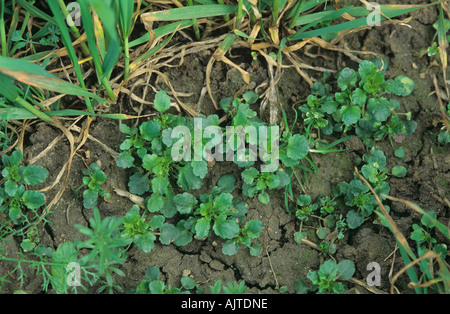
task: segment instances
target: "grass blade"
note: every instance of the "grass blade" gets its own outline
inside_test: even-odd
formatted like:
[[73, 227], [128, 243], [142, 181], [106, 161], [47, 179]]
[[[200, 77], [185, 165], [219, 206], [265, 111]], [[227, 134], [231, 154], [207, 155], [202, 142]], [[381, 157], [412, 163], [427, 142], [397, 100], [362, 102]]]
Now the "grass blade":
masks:
[[4, 57], [0, 57], [0, 72], [13, 78], [22, 83], [44, 89], [66, 94], [74, 95], [93, 98], [101, 103], [105, 103], [107, 101], [90, 92], [84, 88], [78, 86], [62, 80], [46, 71], [39, 66], [33, 63], [19, 59], [16, 59]]
[[28, 12], [33, 16], [42, 19], [51, 23], [57, 26], [58, 26], [56, 19], [55, 19], [44, 12], [37, 8], [26, 0], [17, 0], [18, 3]]
[[[115, 99], [114, 93], [109, 83], [109, 78], [104, 73], [102, 62], [96, 41], [94, 26], [88, 3], [86, 0], [80, 0], [79, 3], [80, 4], [81, 16], [86, 35], [87, 40], [90, 51], [95, 67], [99, 81], [102, 83], [110, 99]], [[114, 46], [114, 42], [111, 42], [106, 55], [105, 58], [112, 58], [108, 60], [110, 64], [116, 64], [118, 57], [118, 47]], [[111, 54], [112, 50], [117, 51], [116, 54]]]
[[[187, 28], [192, 26], [192, 20], [184, 20], [180, 22], [174, 22], [157, 28], [153, 30], [155, 37], [155, 38], [164, 36], [173, 33], [175, 30]], [[129, 47], [131, 48], [145, 43], [151, 40], [151, 36], [147, 31], [147, 33], [139, 38], [134, 40], [129, 43]]]
[[[56, 0], [49, 0], [48, 2], [49, 6], [55, 17], [56, 25], [59, 27], [61, 35], [61, 39], [67, 51], [69, 57], [74, 67], [75, 72], [80, 85], [83, 89], [87, 89], [86, 88], [80, 66], [79, 67], [77, 56], [75, 51], [72, 45], [72, 42], [68, 28], [66, 24], [66, 21], [62, 13]], [[85, 98], [87, 109], [93, 113], [93, 107], [88, 97]]]
[[227, 5], [215, 4], [213, 5], [202, 5], [189, 7], [176, 8], [165, 11], [150, 12], [142, 14], [141, 18], [143, 22], [166, 21], [182, 20], [200, 18], [204, 18], [218, 16], [222, 16], [228, 14], [232, 14], [236, 13], [237, 9], [237, 5]]
[[[53, 122], [51, 118], [37, 109], [31, 104], [27, 102], [27, 101], [20, 97], [10, 77], [0, 72], [0, 84], [2, 87], [0, 94], [13, 103], [17, 102], [26, 109], [26, 111], [34, 115], [34, 117], [38, 117], [47, 122], [51, 123]], [[4, 110], [9, 110], [7, 109], [1, 109]], [[14, 109], [19, 109], [17, 108], [11, 108]], [[0, 57], [3, 58], [5, 57]]]
[[5, 23], [4, 19], [5, 9], [5, 0], [1, 0], [0, 3], [0, 35], [2, 47], [2, 56], [4, 56], [4, 57], [8, 56], [8, 47], [6, 39]]
[[[322, 28], [314, 30], [308, 31], [304, 31], [303, 32], [304, 28], [289, 37], [289, 40], [299, 40], [312, 37], [320, 36], [332, 33], [336, 33], [342, 31], [352, 29], [363, 26], [367, 25], [367, 17], [361, 18]], [[392, 18], [423, 8], [433, 4], [429, 4], [425, 5], [380, 5], [380, 11], [382, 11], [385, 16], [381, 16], [380, 21], [386, 20], [386, 17]], [[365, 17], [371, 13], [366, 10]], [[324, 19], [324, 16], [320, 16], [319, 21]], [[303, 23], [305, 22], [299, 19], [298, 23]], [[349, 10], [348, 8], [345, 9]]]

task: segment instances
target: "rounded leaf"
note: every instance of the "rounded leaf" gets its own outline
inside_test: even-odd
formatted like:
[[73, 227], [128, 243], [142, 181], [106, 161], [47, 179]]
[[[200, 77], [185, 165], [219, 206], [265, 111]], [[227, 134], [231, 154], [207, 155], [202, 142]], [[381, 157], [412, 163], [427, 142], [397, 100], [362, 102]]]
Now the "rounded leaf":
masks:
[[27, 191], [23, 193], [22, 199], [26, 207], [30, 209], [37, 209], [44, 205], [45, 203], [45, 198], [44, 194], [38, 191], [30, 190]]
[[25, 168], [25, 169], [22, 175], [23, 178], [26, 184], [31, 185], [36, 185], [41, 183], [45, 181], [48, 175], [48, 171], [44, 168], [42, 166], [36, 165], [30, 165]]

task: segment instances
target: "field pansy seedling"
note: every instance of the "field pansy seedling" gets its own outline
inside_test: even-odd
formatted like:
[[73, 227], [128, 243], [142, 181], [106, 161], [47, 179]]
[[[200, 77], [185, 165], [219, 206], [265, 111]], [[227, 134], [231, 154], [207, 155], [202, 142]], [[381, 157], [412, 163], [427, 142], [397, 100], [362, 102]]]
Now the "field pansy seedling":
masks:
[[[386, 136], [391, 137], [402, 134], [409, 135], [415, 131], [417, 123], [411, 120], [410, 114], [399, 114], [400, 105], [395, 98], [387, 99], [385, 94], [393, 94], [399, 96], [407, 96], [412, 93], [415, 85], [413, 80], [405, 76], [399, 76], [394, 79], [385, 79], [385, 68], [381, 70], [371, 61], [364, 60], [359, 65], [358, 71], [346, 67], [337, 74], [337, 85], [340, 91], [333, 94], [330, 91], [330, 86], [324, 82], [330, 75], [325, 76], [323, 80], [315, 83], [311, 89], [312, 93], [307, 99], [307, 103], [299, 107], [304, 119], [305, 126], [309, 129], [316, 129], [326, 134], [354, 129], [357, 135], [369, 146], [373, 146], [375, 140], [379, 140]], [[404, 115], [408, 118], [402, 121], [399, 115]]]
[[26, 166], [21, 164], [23, 156], [22, 151], [16, 150], [9, 155], [3, 154], [1, 160], [3, 169], [1, 173], [4, 180], [0, 186], [0, 212], [8, 215], [14, 224], [19, 224], [26, 218], [22, 216], [26, 209], [35, 210], [45, 205], [45, 197], [43, 193], [33, 190], [28, 190], [26, 186], [33, 186], [44, 182], [48, 175], [48, 171], [42, 167], [37, 165], [30, 165]]
[[[345, 204], [351, 208], [346, 217], [347, 222], [350, 229], [354, 229], [363, 224], [365, 218], [369, 217], [378, 205], [376, 199], [370, 191], [369, 187], [365, 184], [360, 179], [355, 177], [352, 181], [339, 183], [338, 188], [340, 195], [343, 197]], [[390, 191], [390, 186], [386, 180], [387, 178], [386, 158], [383, 152], [377, 149], [372, 149], [371, 155], [364, 155], [362, 160], [366, 163], [360, 168], [363, 175], [372, 185], [377, 195], [385, 194], [388, 195]]]
[[313, 285], [311, 288], [311, 290], [321, 293], [341, 294], [345, 292], [346, 289], [342, 282], [336, 281], [339, 279], [348, 280], [352, 277], [355, 272], [355, 266], [353, 262], [349, 260], [344, 260], [337, 263], [332, 260], [328, 260], [321, 265], [319, 270], [308, 273], [307, 278], [311, 281]]

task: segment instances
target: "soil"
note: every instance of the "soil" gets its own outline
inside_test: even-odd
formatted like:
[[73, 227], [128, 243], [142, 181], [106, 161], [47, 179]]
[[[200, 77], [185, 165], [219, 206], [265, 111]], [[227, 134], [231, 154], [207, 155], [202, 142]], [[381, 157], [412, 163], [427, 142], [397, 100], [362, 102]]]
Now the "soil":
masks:
[[[284, 204], [284, 195], [276, 191], [270, 193], [271, 201], [266, 207], [254, 199], [248, 199], [240, 193], [240, 170], [231, 164], [224, 163], [216, 165], [206, 178], [207, 186], [212, 186], [222, 174], [231, 173], [238, 179], [236, 196], [249, 204], [249, 219], [260, 219], [264, 227], [261, 237], [262, 251], [258, 257], [250, 256], [248, 250], [242, 249], [234, 256], [222, 255], [222, 239], [212, 237], [204, 241], [195, 240], [185, 247], [168, 246], [159, 244], [148, 254], [133, 246], [129, 249], [129, 258], [122, 268], [126, 276], [116, 278], [125, 291], [133, 290], [141, 282], [148, 267], [156, 265], [161, 268], [162, 280], [168, 285], [179, 287], [182, 274], [188, 274], [205, 287], [207, 292], [216, 281], [229, 282], [244, 280], [251, 292], [277, 293], [277, 287], [286, 286], [289, 293], [294, 293], [294, 281], [301, 278], [308, 282], [306, 276], [309, 271], [317, 270], [324, 259], [316, 249], [294, 242], [294, 233], [299, 229], [299, 220], [287, 213]], [[439, 126], [435, 122], [440, 115], [432, 79], [433, 75], [438, 76], [440, 89], [445, 90], [440, 66], [433, 64], [428, 56], [420, 56], [420, 51], [431, 45], [434, 34], [432, 24], [437, 18], [437, 8], [434, 6], [423, 10], [419, 16], [406, 25], [385, 24], [352, 34], [344, 38], [350, 51], [371, 51], [384, 58], [388, 63], [387, 78], [405, 74], [415, 81], [415, 89], [410, 97], [398, 98], [404, 111], [411, 111], [413, 119], [419, 123], [416, 132], [402, 141], [407, 155], [402, 159], [394, 158], [392, 147], [387, 140], [380, 142], [379, 146], [387, 156], [388, 166], [403, 165], [409, 172], [402, 180], [390, 176], [391, 195], [413, 201], [423, 209], [436, 211], [441, 222], [448, 224], [450, 208], [440, 200], [450, 197], [450, 147], [438, 145], [436, 139]], [[111, 195], [111, 199], [98, 203], [102, 216], [122, 216], [134, 205], [131, 201], [116, 194], [113, 189], [127, 190], [128, 172], [116, 166], [114, 155], [95, 141], [88, 139], [81, 152], [74, 157], [69, 178], [64, 193], [47, 218], [51, 223], [40, 229], [41, 243], [55, 249], [64, 242], [83, 237], [73, 225], [77, 224], [86, 225], [93, 212], [82, 208], [82, 200], [73, 197], [72, 190], [81, 185], [82, 172], [86, 167], [86, 161], [98, 162], [108, 178], [105, 188]], [[366, 266], [371, 262], [378, 262], [381, 267], [381, 291], [389, 292], [389, 278], [404, 266], [398, 250], [395, 254], [396, 241], [387, 228], [374, 224], [370, 220], [358, 229], [350, 231], [338, 244], [335, 260], [349, 259], [355, 262], [356, 270], [354, 277], [364, 282], [369, 273]], [[182, 100], [202, 114], [216, 113], [209, 95], [201, 96], [205, 86], [206, 66], [214, 51], [210, 49], [184, 57], [181, 66], [162, 69], [177, 92], [186, 93]], [[311, 175], [308, 193], [313, 197], [330, 194], [332, 187], [339, 182], [352, 179], [355, 161], [367, 151], [356, 135], [341, 145], [349, 150], [341, 153], [313, 156], [319, 172], [316, 176]], [[211, 85], [216, 101], [233, 95], [244, 85], [240, 73], [222, 62], [215, 62], [211, 75]], [[364, 59], [366, 55], [355, 53], [351, 55], [337, 51], [317, 50], [313, 47], [308, 54], [297, 53], [304, 63], [337, 71], [346, 66], [358, 68], [354, 56]], [[288, 107], [296, 101], [305, 99], [309, 92], [309, 86], [294, 68], [286, 68], [277, 86], [280, 99]], [[236, 48], [232, 50], [230, 59], [250, 73], [251, 83], [248, 88], [254, 90], [269, 80], [270, 76], [263, 58], [253, 62], [249, 49]], [[35, 162], [49, 170], [49, 178], [38, 188], [43, 188], [54, 182], [69, 156], [69, 142], [63, 137], [45, 155]], [[92, 123], [89, 134], [116, 152], [120, 152], [119, 146], [125, 137], [119, 130], [119, 121], [99, 118]], [[25, 161], [39, 155], [61, 132], [46, 124], [38, 123], [24, 145]], [[391, 214], [402, 232], [408, 237], [412, 225], [420, 217], [402, 203], [386, 202], [391, 207]], [[42, 280], [33, 276], [30, 269], [22, 287], [13, 279], [4, 294], [19, 289], [31, 293], [41, 293]], [[136, 114], [129, 104], [139, 108], [140, 104], [122, 96], [122, 112]], [[407, 276], [401, 276], [395, 286], [403, 293], [410, 293]], [[8, 242], [6, 250], [12, 257], [18, 249], [16, 242]], [[14, 265], [4, 262], [0, 266], [0, 274], [13, 271]], [[52, 200], [59, 188], [59, 184], [45, 193], [47, 201]], [[349, 284], [353, 292], [368, 293], [360, 284]], [[311, 78], [320, 79], [322, 72], [304, 69]], [[155, 87], [167, 90], [165, 83], [156, 80]], [[151, 106], [144, 105], [143, 114], [152, 112]], [[151, 101], [154, 94], [148, 93], [146, 100]]]

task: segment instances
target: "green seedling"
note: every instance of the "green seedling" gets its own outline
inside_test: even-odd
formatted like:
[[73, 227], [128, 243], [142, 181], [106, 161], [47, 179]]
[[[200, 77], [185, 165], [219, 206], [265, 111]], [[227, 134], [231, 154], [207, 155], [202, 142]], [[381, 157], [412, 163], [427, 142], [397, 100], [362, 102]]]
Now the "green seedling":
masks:
[[201, 203], [199, 208], [194, 213], [194, 220], [193, 229], [196, 236], [201, 239], [210, 235], [211, 229], [213, 230], [215, 234], [224, 239], [232, 239], [239, 233], [239, 226], [237, 222], [233, 217], [236, 212], [236, 210], [233, 205], [233, 196], [229, 193], [222, 193], [214, 195], [212, 192], [211, 194], [203, 194], [201, 197]]
[[328, 260], [321, 265], [319, 270], [308, 273], [307, 278], [312, 282], [312, 286], [309, 290], [322, 294], [342, 294], [347, 290], [342, 282], [337, 281], [338, 279], [343, 280], [349, 280], [353, 275], [355, 271], [355, 266], [353, 262], [349, 260], [344, 260], [337, 263], [332, 260]]
[[164, 282], [160, 280], [160, 271], [157, 266], [153, 266], [148, 268], [145, 274], [145, 277], [132, 293], [141, 294], [189, 294], [193, 292], [197, 293], [201, 293], [201, 289], [198, 288], [198, 285], [193, 278], [186, 276], [180, 279], [181, 284], [180, 288], [173, 287], [170, 285], [166, 286]]
[[133, 206], [127, 213], [124, 217], [123, 220], [121, 235], [124, 238], [128, 239], [132, 239], [134, 244], [146, 253], [150, 252], [154, 247], [154, 243], [156, 239], [157, 230], [162, 227], [165, 219], [162, 215], [155, 215], [151, 218], [149, 222], [146, 222], [146, 218], [145, 214], [140, 215], [140, 210], [137, 205], [133, 205]]
[[318, 203], [311, 204], [311, 197], [308, 195], [300, 195], [297, 199], [297, 205], [301, 208], [297, 210], [295, 214], [298, 219], [303, 222], [304, 221], [308, 221], [312, 216], [314, 214], [318, 207]]
[[328, 196], [324, 197], [319, 196], [313, 204], [310, 195], [300, 195], [297, 199], [297, 204], [299, 208], [296, 212], [296, 216], [301, 222], [299, 231], [294, 234], [294, 239], [296, 243], [301, 243], [303, 239], [307, 237], [307, 233], [302, 231], [305, 222], [317, 221], [316, 223], [307, 227], [315, 228], [317, 238], [321, 241], [318, 245], [319, 250], [326, 256], [328, 254], [334, 254], [336, 251], [336, 241], [341, 239], [344, 237], [344, 233], [347, 229], [347, 225], [345, 220], [337, 210], [337, 202]]
[[79, 263], [86, 266], [95, 268], [98, 272], [98, 276], [104, 276], [106, 281], [104, 286], [102, 286], [102, 290], [107, 289], [111, 293], [117, 286], [113, 277], [113, 273], [124, 277], [124, 273], [115, 265], [121, 265], [125, 262], [127, 255], [125, 249], [134, 239], [124, 238], [120, 234], [119, 229], [123, 223], [123, 218], [111, 217], [106, 217], [102, 220], [98, 209], [94, 207], [93, 212], [93, 216], [89, 221], [90, 228], [82, 225], [74, 225], [80, 232], [88, 237], [87, 241], [79, 241], [77, 244], [78, 249], [88, 249], [90, 252], [79, 259]]
[[242, 178], [244, 182], [243, 187], [243, 195], [253, 198], [257, 193], [259, 202], [266, 205], [270, 202], [270, 197], [266, 190], [271, 190], [280, 188], [284, 187], [290, 183], [290, 179], [286, 172], [281, 170], [275, 173], [269, 172], [259, 172], [256, 168], [252, 167], [245, 170], [241, 173]]
[[[346, 218], [349, 227], [352, 229], [359, 227], [364, 221], [368, 217], [372, 214], [373, 210], [377, 208], [377, 202], [375, 198], [370, 192], [369, 188], [358, 178], [354, 178], [350, 183], [342, 182], [338, 184], [339, 194], [343, 196], [345, 204], [352, 209], [347, 213]], [[361, 167], [361, 171], [364, 177], [373, 185], [374, 189], [378, 195], [384, 194], [389, 195], [390, 187], [386, 180], [387, 179], [386, 158], [384, 154], [381, 150], [373, 149], [371, 155], [364, 155], [363, 160], [367, 163]]]
[[431, 56], [438, 55], [439, 53], [439, 48], [437, 43], [435, 42], [433, 42], [433, 44], [427, 48], [427, 55], [431, 57]]
[[[399, 76], [394, 79], [385, 79], [385, 68], [380, 70], [374, 62], [364, 60], [360, 63], [358, 72], [346, 67], [337, 74], [337, 85], [340, 91], [333, 94], [330, 90], [330, 85], [324, 82], [329, 78], [329, 74], [325, 75], [322, 81], [316, 82], [311, 89], [312, 94], [307, 97], [307, 103], [299, 107], [303, 117], [305, 125], [309, 130], [314, 129], [328, 135], [334, 132], [346, 132], [354, 128], [357, 135], [369, 146], [374, 146], [374, 141], [379, 140], [387, 136], [391, 139], [398, 134], [411, 135], [415, 130], [417, 123], [411, 120], [411, 114], [399, 113], [400, 105], [396, 99], [392, 98], [388, 100], [384, 95], [389, 94], [400, 96], [407, 96], [411, 94], [414, 88], [414, 82], [406, 76]], [[400, 119], [401, 114], [407, 117], [405, 121]]]
[[220, 293], [229, 294], [242, 294], [246, 292], [247, 287], [244, 280], [239, 283], [235, 282], [229, 282], [228, 281], [227, 286], [223, 285], [221, 280], [219, 280], [212, 286], [210, 286], [211, 292], [211, 294], [222, 294]]
[[[0, 115], [0, 150], [5, 150], [10, 146], [11, 142], [11, 136], [8, 135], [8, 129], [7, 124], [8, 126], [8, 120], [6, 115], [2, 115], [1, 117]], [[0, 107], [3, 102], [2, 98], [0, 98]]]
[[[436, 222], [437, 217], [436, 213], [431, 211], [423, 215], [420, 221], [420, 224], [413, 224], [412, 227], [413, 230], [410, 236], [411, 239], [416, 241], [419, 253], [422, 255], [429, 250], [434, 250], [444, 261], [447, 257], [447, 245], [443, 243], [438, 243], [438, 240], [434, 237], [435, 230], [433, 229], [437, 226]], [[426, 271], [428, 269], [422, 269], [422, 271]]]
[[97, 206], [97, 202], [99, 196], [105, 199], [109, 199], [111, 195], [102, 188], [102, 184], [106, 182], [107, 178], [106, 174], [101, 170], [97, 163], [93, 163], [89, 165], [88, 169], [83, 171], [84, 176], [82, 179], [82, 185], [77, 189], [72, 191], [75, 197], [79, 190], [84, 187], [88, 187], [83, 192], [83, 206], [87, 209], [91, 209]]
[[29, 190], [27, 186], [34, 186], [44, 182], [48, 175], [48, 171], [42, 167], [37, 165], [30, 165], [26, 166], [21, 164], [23, 156], [21, 150], [15, 150], [10, 155], [4, 154], [1, 160], [3, 169], [1, 173], [3, 178], [0, 188], [0, 213], [7, 214], [14, 224], [20, 224], [26, 221], [25, 214], [27, 210], [36, 210], [45, 205], [45, 197], [43, 193], [35, 190]]
[[[32, 38], [30, 38], [30, 33], [26, 33], [26, 37], [24, 40], [21, 30], [17, 30], [11, 34], [11, 41], [14, 42], [13, 51], [21, 49], [30, 44], [34, 45], [38, 44], [46, 46], [51, 46], [58, 49], [59, 37], [61, 34], [59, 29], [56, 25], [46, 24], [45, 28]], [[33, 42], [32, 39], [40, 39], [39, 42]]]
[[[186, 191], [201, 188], [203, 179], [207, 173], [207, 163], [203, 158], [198, 161], [186, 158], [178, 161], [173, 158], [172, 153], [178, 139], [172, 137], [172, 129], [178, 126], [186, 126], [191, 132], [194, 128], [192, 120], [176, 116], [166, 112], [169, 108], [171, 103], [169, 97], [164, 90], [155, 95], [154, 105], [159, 115], [153, 120], [142, 123], [138, 128], [121, 125], [121, 131], [127, 135], [127, 139], [119, 146], [123, 151], [117, 159], [117, 165], [122, 168], [133, 168], [142, 167], [146, 172], [137, 171], [131, 176], [128, 184], [130, 192], [141, 195], [151, 190], [152, 193], [148, 202], [148, 208], [151, 212], [155, 212], [166, 209], [172, 201], [174, 194], [174, 190], [177, 186]], [[219, 125], [218, 116], [212, 116], [202, 120], [204, 127], [214, 124]], [[172, 187], [171, 178], [175, 180], [177, 185]], [[170, 217], [171, 211], [166, 217]]]
[[[0, 260], [3, 262], [15, 263], [16, 267], [9, 274], [15, 274], [15, 277], [19, 283], [21, 288], [23, 287], [25, 279], [27, 276], [27, 268], [34, 270], [35, 276], [42, 279], [42, 291], [47, 292], [49, 287], [53, 287], [59, 293], [67, 292], [67, 285], [65, 286], [66, 290], [60, 289], [59, 291], [60, 283], [66, 283], [67, 273], [65, 270], [67, 264], [61, 263], [58, 259], [58, 251], [54, 253], [52, 248], [46, 247], [40, 245], [26, 255], [21, 251], [16, 252], [15, 257], [9, 256], [5, 250], [6, 241], [12, 241], [12, 239], [0, 239]], [[0, 277], [0, 291], [5, 285], [5, 283], [12, 283], [7, 279], [7, 275], [3, 277]], [[61, 270], [61, 272], [53, 271], [57, 269]]]
[[261, 221], [257, 220], [251, 220], [246, 223], [244, 227], [240, 229], [238, 235], [233, 239], [227, 241], [223, 246], [222, 250], [223, 254], [228, 255], [232, 255], [236, 254], [239, 249], [239, 243], [250, 249], [250, 254], [253, 256], [258, 256], [261, 249], [261, 243], [251, 243], [253, 239], [259, 238], [260, 233], [263, 228]]

